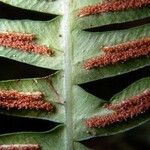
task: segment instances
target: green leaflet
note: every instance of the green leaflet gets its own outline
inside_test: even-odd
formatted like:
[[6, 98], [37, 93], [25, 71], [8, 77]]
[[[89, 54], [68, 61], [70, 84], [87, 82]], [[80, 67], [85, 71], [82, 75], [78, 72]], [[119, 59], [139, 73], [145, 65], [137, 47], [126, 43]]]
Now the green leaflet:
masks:
[[[149, 28], [150, 28], [149, 24], [138, 27], [129, 29], [114, 31], [101, 32], [91, 33], [83, 31], [74, 30], [73, 35], [74, 39], [76, 43], [75, 49], [77, 49], [74, 53], [74, 64], [73, 68], [74, 82], [79, 84], [99, 79], [113, 76], [131, 71], [146, 66], [150, 64], [149, 58], [143, 57], [145, 58], [134, 59], [129, 61], [125, 63], [120, 63], [113, 65], [108, 66], [101, 68], [92, 69], [91, 71], [88, 71], [83, 68], [83, 63], [86, 59], [103, 54], [101, 48], [105, 46], [109, 46], [130, 41], [137, 39], [141, 39], [142, 37], [146, 37], [150, 36]], [[82, 31], [82, 34], [78, 34], [81, 33]]]
[[[58, 71], [54, 74], [46, 78], [24, 79], [20, 80], [0, 81], [0, 89], [5, 90], [15, 90], [27, 92], [41, 91], [45, 95], [45, 99], [53, 103], [56, 109], [55, 112], [32, 111], [26, 110], [13, 110], [9, 111], [0, 109], [0, 113], [16, 116], [45, 119], [51, 121], [56, 122], [61, 124], [49, 131], [41, 133], [15, 133], [0, 136], [0, 144], [40, 144], [42, 149], [40, 150], [56, 150], [60, 149], [65, 150], [86, 150], [87, 148], [78, 142], [79, 141], [99, 136], [106, 136], [124, 132], [140, 125], [148, 121], [150, 116], [148, 113], [118, 124], [103, 128], [88, 128], [85, 124], [85, 120], [96, 115], [100, 116], [106, 114], [111, 113], [110, 110], [102, 108], [103, 105], [106, 101], [96, 97], [80, 88], [80, 84], [115, 76], [139, 69], [150, 64], [150, 57], [144, 57], [131, 60], [124, 63], [119, 63], [101, 68], [87, 70], [83, 68], [83, 64], [87, 59], [104, 54], [101, 47], [114, 45], [150, 36], [150, 27], [148, 22], [142, 25], [126, 29], [106, 31], [88, 32], [83, 30], [118, 23], [124, 23], [150, 17], [149, 6], [141, 8], [117, 12], [112, 12], [80, 18], [76, 16], [80, 8], [103, 1], [97, 0], [31, 0], [2, 0], [0, 1], [25, 10], [26, 11], [31, 10], [45, 13], [59, 15], [55, 18], [48, 21], [18, 20], [4, 19], [0, 19], [0, 32], [9, 32], [32, 33], [36, 35], [36, 43], [45, 45], [54, 50], [55, 55], [51, 57], [19, 51], [16, 49], [0, 47], [0, 56], [40, 67], [56, 70]], [[113, 96], [110, 102], [121, 101], [128, 97], [134, 96], [144, 90], [150, 88], [150, 78], [148, 77], [134, 83], [119, 93]]]
[[[98, 128], [86, 128], [85, 123], [85, 119], [89, 118], [93, 116], [102, 116], [111, 113], [111, 111], [107, 109], [102, 108], [102, 107], [106, 102], [86, 92], [77, 86], [75, 86], [74, 89], [74, 93], [76, 101], [75, 106], [75, 111], [74, 118], [76, 121], [75, 130], [76, 138], [80, 139], [78, 140], [85, 139], [86, 139], [97, 136], [106, 136], [122, 132], [132, 129], [133, 127], [138, 126], [148, 121], [149, 119], [149, 113], [146, 114], [139, 117], [135, 117], [134, 119], [129, 119], [128, 121], [121, 123], [120, 123], [103, 128], [104, 127]], [[125, 99], [136, 95], [145, 90], [150, 88], [150, 79], [149, 77], [140, 80], [134, 83], [125, 89], [121, 92], [112, 97], [109, 102], [113, 103], [117, 101], [121, 101]], [[80, 96], [76, 94], [80, 92]], [[91, 103], [92, 105], [93, 106], [89, 107]], [[77, 113], [77, 110], [81, 110], [79, 111]], [[81, 117], [76, 117], [79, 116]], [[81, 102], [82, 100], [82, 104]]]
[[64, 131], [62, 126], [59, 126], [50, 131], [43, 133], [45, 132], [41, 133], [23, 133], [11, 134], [3, 136], [0, 136], [0, 144], [17, 144], [15, 143], [22, 144], [36, 144], [38, 143], [41, 147], [42, 150], [47, 150], [51, 148], [54, 150], [63, 149], [61, 148], [65, 149], [65, 147], [63, 137]]
[[[25, 92], [32, 92], [39, 91], [43, 93], [44, 94], [44, 98], [45, 100], [50, 102], [54, 105], [56, 110], [54, 112], [34, 111], [23, 110], [21, 111], [9, 111], [1, 110], [0, 114], [1, 113], [3, 113], [8, 114], [33, 118], [47, 119], [47, 120], [59, 122], [64, 122], [64, 106], [61, 104], [63, 101], [61, 93], [61, 89], [62, 88], [58, 87], [62, 85], [61, 80], [62, 80], [59, 75], [59, 79], [58, 81], [57, 73], [56, 75], [41, 79], [29, 79], [13, 81], [5, 81], [0, 83], [0, 89], [5, 90], [13, 90]], [[57, 82], [59, 81], [59, 83]], [[58, 85], [59, 84], [59, 86]]]
[[50, 21], [41, 21], [21, 20], [9, 20], [1, 19], [0, 22], [0, 32], [11, 32], [28, 33], [35, 34], [36, 38], [36, 43], [45, 45], [50, 48], [54, 50], [55, 54], [53, 57], [47, 56], [43, 56], [36, 54], [24, 52], [21, 52], [15, 49], [0, 47], [0, 56], [1, 56], [16, 60], [33, 65], [56, 70], [61, 69], [63, 64], [62, 59], [63, 52], [62, 49], [61, 45], [59, 43], [61, 42], [61, 38], [59, 36], [60, 32], [59, 34], [60, 27], [61, 17], [56, 17], [56, 18]]

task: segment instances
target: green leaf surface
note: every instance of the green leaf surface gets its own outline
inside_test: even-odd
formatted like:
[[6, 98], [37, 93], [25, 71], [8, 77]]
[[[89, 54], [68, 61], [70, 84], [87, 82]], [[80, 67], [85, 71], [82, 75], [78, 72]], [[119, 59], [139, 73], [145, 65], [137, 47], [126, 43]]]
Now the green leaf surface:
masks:
[[[92, 5], [102, 2], [106, 2], [106, 0], [0, 0], [0, 1], [15, 7], [20, 8], [29, 13], [30, 10], [42, 13], [40, 14], [47, 13], [50, 15], [56, 15], [56, 17], [48, 21], [44, 21], [24, 19], [17, 20], [3, 18], [0, 19], [0, 32], [14, 32], [35, 34], [36, 38], [34, 42], [40, 45], [45, 45], [54, 51], [54, 56], [47, 56], [20, 51], [16, 49], [0, 46], [0, 56], [3, 57], [32, 65], [49, 69], [56, 70], [56, 73], [44, 78], [23, 79], [19, 80], [0, 81], [0, 90], [13, 90], [27, 92], [31, 92], [40, 91], [44, 94], [45, 100], [51, 102], [55, 107], [55, 111], [49, 112], [30, 110], [8, 110], [0, 109], [0, 113], [12, 116], [41, 119], [61, 124], [46, 132], [39, 133], [31, 132], [23, 133], [23, 132], [0, 135], [0, 144], [38, 144], [41, 146], [41, 150], [89, 150], [84, 146], [79, 141], [99, 136], [108, 136], [127, 131], [140, 125], [147, 122], [150, 117], [149, 113], [145, 113], [136, 117], [120, 123], [114, 124], [108, 127], [94, 128], [88, 128], [85, 123], [85, 120], [94, 116], [102, 116], [113, 112], [101, 106], [108, 102], [87, 92], [79, 86], [81, 84], [98, 80], [103, 80], [104, 78], [113, 77], [133, 71], [150, 65], [150, 56], [136, 58], [123, 63], [119, 63], [99, 68], [95, 68], [87, 71], [83, 66], [86, 60], [97, 56], [101, 56], [104, 54], [102, 50], [103, 47], [107, 47], [147, 37], [150, 37], [150, 26], [148, 20], [150, 16], [149, 6], [134, 9], [130, 9], [123, 11], [102, 13], [98, 15], [93, 15], [85, 17], [78, 17], [77, 15], [80, 9], [85, 6]], [[146, 89], [150, 89], [150, 76], [133, 83], [128, 87], [119, 93], [116, 93], [110, 100], [111, 103], [120, 102], [125, 99], [136, 95]], [[120, 23], [126, 25], [127, 22], [138, 23], [138, 20], [147, 20], [140, 25], [136, 24], [124, 29], [118, 29], [114, 27]], [[102, 29], [100, 30], [96, 30], [96, 32], [89, 32], [94, 27]], [[111, 30], [107, 29], [111, 25]]]
[[24, 0], [26, 1], [22, 0], [1, 0], [1, 1], [11, 5], [14, 6], [15, 6], [26, 9], [37, 11], [56, 14], [62, 14], [62, 8], [61, 10], [62, 6], [61, 8], [62, 5], [61, 4], [62, 0], [53, 0], [55, 1], [51, 0], [32, 0], [32, 3], [31, 0]]

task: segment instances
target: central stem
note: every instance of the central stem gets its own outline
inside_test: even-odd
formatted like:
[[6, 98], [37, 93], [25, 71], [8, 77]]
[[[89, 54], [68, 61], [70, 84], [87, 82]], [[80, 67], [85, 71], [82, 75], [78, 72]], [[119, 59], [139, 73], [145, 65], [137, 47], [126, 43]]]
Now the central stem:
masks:
[[64, 52], [65, 56], [64, 57], [64, 98], [66, 102], [66, 135], [65, 133], [66, 141], [66, 150], [73, 150], [73, 131], [72, 108], [73, 108], [72, 105], [73, 105], [72, 102], [73, 98], [72, 93], [72, 73], [72, 49], [71, 32], [71, 27], [70, 4], [70, 0], [64, 0], [63, 4], [64, 8], [64, 15], [63, 24], [63, 28]]

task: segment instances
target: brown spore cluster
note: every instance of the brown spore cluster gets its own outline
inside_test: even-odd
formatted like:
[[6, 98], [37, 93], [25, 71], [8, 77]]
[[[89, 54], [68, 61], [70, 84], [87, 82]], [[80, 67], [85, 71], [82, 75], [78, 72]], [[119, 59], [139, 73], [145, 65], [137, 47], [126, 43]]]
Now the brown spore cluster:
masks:
[[138, 58], [142, 56], [148, 56], [150, 53], [150, 38], [147, 37], [147, 38], [142, 39], [128, 42], [108, 47], [105, 47], [101, 50], [103, 50], [105, 54], [101, 56], [99, 56], [89, 59], [86, 61], [85, 62], [83, 66], [84, 66], [84, 68], [88, 70], [94, 68], [99, 67], [103, 67], [108, 65], [112, 65], [117, 63], [119, 62], [123, 62], [121, 63], [128, 61], [126, 60]]
[[16, 144], [14, 145], [0, 145], [0, 150], [41, 150], [40, 146], [36, 144], [25, 144], [27, 145], [21, 144]]
[[20, 92], [13, 90], [8, 91], [2, 90], [0, 90], [0, 108], [8, 110], [12, 109], [23, 110], [21, 109], [30, 110], [37, 110], [52, 111], [53, 109], [53, 105], [50, 103], [46, 101], [44, 101], [43, 96], [44, 95], [40, 92], [31, 92], [33, 93], [27, 92]]
[[150, 1], [148, 0], [111, 0], [107, 1], [103, 3], [99, 3], [95, 5], [91, 6], [87, 6], [83, 8], [80, 9], [78, 15], [80, 17], [87, 16], [91, 15], [98, 14], [106, 12], [110, 12], [121, 11], [129, 9], [133, 9], [142, 7], [147, 6], [150, 4]]
[[113, 113], [103, 116], [98, 117], [94, 117], [86, 120], [86, 125], [91, 128], [94, 127], [103, 127], [119, 122], [126, 121], [131, 118], [133, 118], [143, 113], [144, 113], [150, 109], [150, 90], [145, 90], [144, 92], [136, 96], [131, 97], [120, 102], [121, 103], [111, 104], [105, 104], [103, 107], [113, 111]]
[[53, 50], [49, 49], [47, 46], [43, 45], [39, 45], [35, 43], [34, 44], [35, 35], [31, 34], [20, 33], [12, 32], [7, 32], [5, 33], [0, 33], [0, 46], [3, 46], [7, 48], [13, 48], [17, 49], [21, 51], [32, 53], [40, 54], [43, 55], [47, 55], [52, 56], [53, 54]]

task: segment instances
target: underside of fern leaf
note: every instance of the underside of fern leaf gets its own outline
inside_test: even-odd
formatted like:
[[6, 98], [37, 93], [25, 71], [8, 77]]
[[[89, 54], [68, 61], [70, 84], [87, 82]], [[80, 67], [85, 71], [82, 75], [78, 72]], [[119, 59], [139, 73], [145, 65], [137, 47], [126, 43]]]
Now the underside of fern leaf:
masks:
[[[4, 14], [0, 14], [0, 56], [2, 57], [31, 65], [35, 67], [40, 67], [56, 71], [54, 73], [42, 78], [32, 78], [17, 80], [0, 81], [0, 113], [11, 117], [30, 118], [48, 121], [56, 125], [49, 130], [42, 132], [17, 132], [4, 134], [0, 135], [0, 150], [58, 150], [86, 150], [90, 149], [81, 144], [81, 141], [96, 137], [108, 136], [127, 131], [148, 122], [150, 118], [149, 109], [150, 111], [150, 79], [149, 75], [132, 83], [122, 90], [114, 95], [109, 101], [95, 96], [83, 89], [81, 85], [87, 83], [91, 84], [94, 82], [109, 78], [114, 78], [120, 75], [124, 76], [126, 74], [150, 65], [150, 0], [67, 0], [0, 0], [0, 11], [4, 12], [5, 9], [11, 11]], [[100, 87], [93, 87], [98, 89]]]

